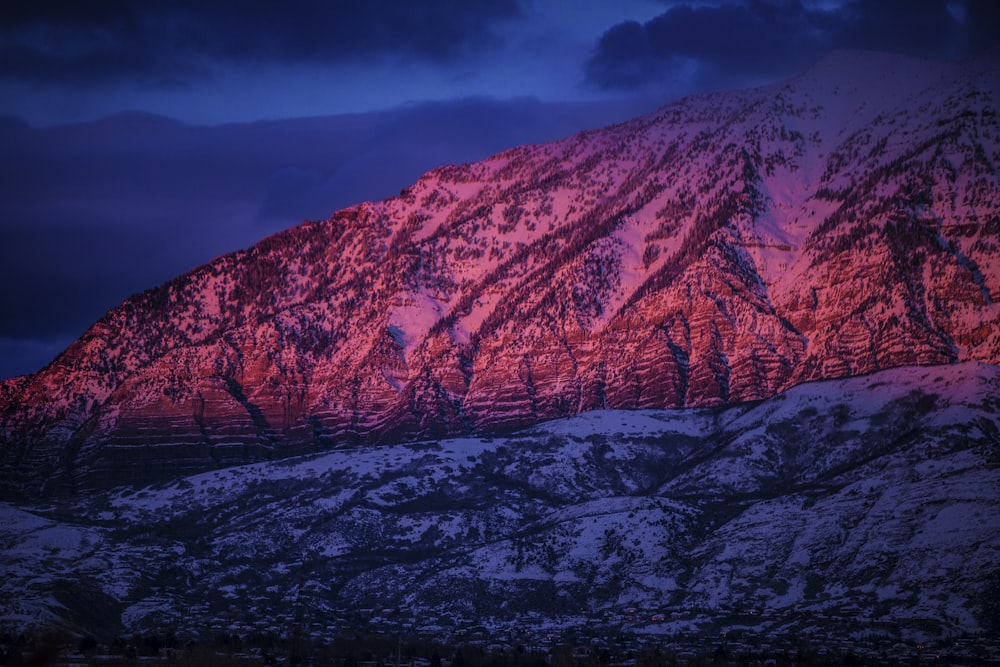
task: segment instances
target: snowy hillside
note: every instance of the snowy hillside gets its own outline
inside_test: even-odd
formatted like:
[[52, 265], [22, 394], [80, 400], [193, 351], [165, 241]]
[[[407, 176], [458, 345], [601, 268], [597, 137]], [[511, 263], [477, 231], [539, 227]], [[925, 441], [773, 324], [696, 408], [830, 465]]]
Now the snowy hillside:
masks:
[[1000, 576], [1000, 368], [979, 362], [946, 366], [902, 368], [856, 378], [803, 384], [764, 402], [724, 408], [625, 411], [601, 410], [542, 424], [504, 437], [467, 437], [372, 448], [354, 448], [214, 471], [143, 489], [119, 488], [46, 504], [0, 506], [0, 625], [22, 627], [58, 622], [91, 634], [157, 630], [197, 637], [220, 627], [244, 635], [254, 632], [288, 633], [298, 620], [309, 634], [327, 636], [381, 622], [406, 631], [445, 638], [475, 623], [498, 635], [514, 628], [614, 628], [637, 633], [715, 635], [727, 629], [804, 636], [835, 627], [842, 637], [878, 633], [920, 639], [998, 628], [984, 607]]

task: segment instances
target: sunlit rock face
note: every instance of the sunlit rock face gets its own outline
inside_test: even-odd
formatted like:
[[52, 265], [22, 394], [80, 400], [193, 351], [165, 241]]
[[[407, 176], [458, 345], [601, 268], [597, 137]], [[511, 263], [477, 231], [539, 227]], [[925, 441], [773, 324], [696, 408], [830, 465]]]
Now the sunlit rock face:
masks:
[[894, 366], [975, 360], [1000, 363], [1000, 140], [1000, 67], [996, 54], [965, 64], [934, 64], [875, 54], [840, 53], [786, 83], [748, 91], [691, 97], [629, 122], [544, 145], [515, 148], [476, 164], [445, 167], [430, 172], [396, 198], [356, 206], [281, 233], [125, 301], [39, 374], [0, 384], [3, 483], [8, 490], [65, 490], [87, 485], [146, 480], [209, 467], [344, 445], [506, 429], [593, 409], [707, 406], [761, 399], [806, 380], [862, 374]]

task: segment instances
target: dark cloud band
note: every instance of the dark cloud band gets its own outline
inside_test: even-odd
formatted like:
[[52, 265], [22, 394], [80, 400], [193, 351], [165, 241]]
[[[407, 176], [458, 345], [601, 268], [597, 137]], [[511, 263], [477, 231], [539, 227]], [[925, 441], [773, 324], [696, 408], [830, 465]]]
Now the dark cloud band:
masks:
[[235, 64], [322, 65], [378, 58], [413, 58], [436, 62], [457, 60], [496, 47], [502, 42], [497, 24], [523, 15], [517, 0], [423, 0], [305, 1], [277, 3], [266, 0], [247, 0], [239, 2], [203, 2], [195, 0], [132, 2], [124, 0], [73, 2], [11, 0], [0, 5], [0, 75], [24, 80], [86, 83], [126, 79], [150, 82], [183, 80], [210, 74], [213, 68]]
[[696, 66], [699, 78], [693, 88], [719, 87], [790, 75], [831, 49], [842, 48], [879, 50], [931, 58], [965, 58], [997, 42], [997, 34], [983, 26], [1000, 26], [1000, 3], [981, 0], [882, 0], [875, 2], [848, 0], [838, 3], [808, 3], [797, 0], [751, 0], [710, 5], [678, 3], [647, 23], [627, 22], [614, 26], [603, 35], [586, 67], [589, 84], [606, 89], [628, 89], [677, 77], [680, 63]]

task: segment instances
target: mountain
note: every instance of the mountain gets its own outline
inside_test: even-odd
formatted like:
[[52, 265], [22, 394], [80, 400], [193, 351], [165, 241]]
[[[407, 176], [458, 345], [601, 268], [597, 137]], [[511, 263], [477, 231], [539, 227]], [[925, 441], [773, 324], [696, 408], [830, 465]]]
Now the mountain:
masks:
[[488, 641], [533, 645], [548, 633], [573, 633], [581, 644], [629, 632], [702, 647], [724, 631], [747, 642], [787, 636], [828, 645], [845, 640], [926, 643], [937, 649], [961, 633], [1000, 632], [996, 603], [1000, 575], [1000, 367], [967, 361], [956, 365], [891, 369], [863, 377], [805, 383], [764, 401], [725, 407], [627, 411], [599, 410], [503, 435], [352, 448], [218, 470], [144, 488], [122, 487], [20, 506], [0, 503], [0, 621], [12, 628], [59, 626], [100, 637], [171, 631], [181, 638], [213, 637], [220, 628], [244, 638], [273, 636], [334, 637], [374, 631], [466, 641], [477, 631]]
[[903, 365], [949, 364], [969, 360], [1000, 363], [1000, 122], [1000, 56], [995, 52], [963, 64], [931, 63], [878, 54], [846, 52], [832, 55], [798, 78], [758, 89], [691, 97], [629, 122], [543, 145], [514, 148], [481, 162], [434, 169], [391, 200], [364, 203], [288, 230], [141, 294], [111, 311], [43, 371], [0, 384], [0, 436], [3, 493], [30, 495], [159, 479], [216, 467], [356, 445], [510, 430], [595, 409], [638, 409], [718, 406], [765, 399], [805, 381], [852, 376]]

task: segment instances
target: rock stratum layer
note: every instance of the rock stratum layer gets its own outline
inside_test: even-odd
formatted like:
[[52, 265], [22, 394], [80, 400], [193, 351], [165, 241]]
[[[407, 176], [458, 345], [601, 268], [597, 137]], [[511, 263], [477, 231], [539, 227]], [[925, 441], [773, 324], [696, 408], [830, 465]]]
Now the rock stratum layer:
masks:
[[902, 365], [1000, 360], [1000, 121], [1000, 57], [995, 53], [964, 64], [934, 64], [872, 54], [840, 53], [789, 82], [757, 89], [688, 98], [629, 122], [544, 145], [514, 148], [476, 164], [444, 167], [430, 172], [396, 198], [350, 207], [323, 221], [305, 223], [138, 295], [111, 311], [43, 371], [0, 384], [0, 437], [4, 487], [13, 493], [156, 479], [210, 467], [356, 444], [507, 429], [599, 408], [629, 409], [718, 405], [766, 398], [803, 381], [849, 376]]

